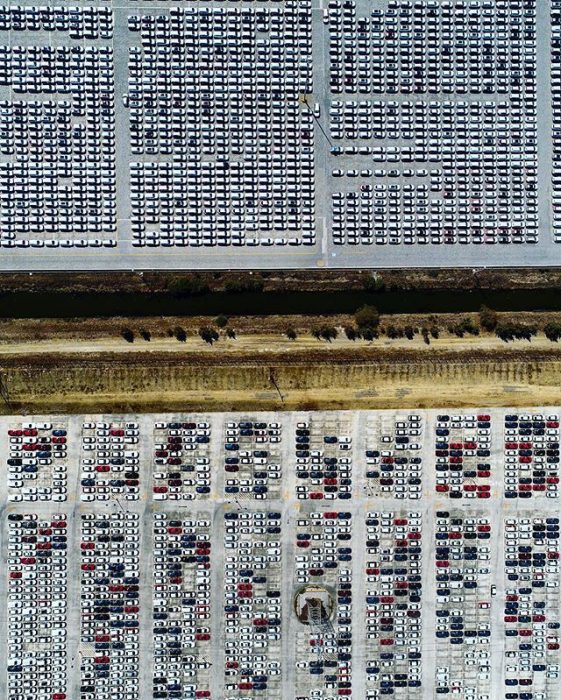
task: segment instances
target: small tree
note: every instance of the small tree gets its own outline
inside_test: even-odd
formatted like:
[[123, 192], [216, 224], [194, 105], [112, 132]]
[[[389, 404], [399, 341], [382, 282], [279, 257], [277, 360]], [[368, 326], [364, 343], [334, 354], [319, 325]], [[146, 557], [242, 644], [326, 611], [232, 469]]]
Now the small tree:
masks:
[[404, 329], [404, 333], [406, 337], [409, 341], [413, 339], [415, 334], [414, 329], [410, 326], [406, 326]]
[[202, 280], [197, 274], [187, 277], [182, 277], [174, 278], [168, 285], [169, 292], [176, 296], [180, 296], [201, 295], [207, 293], [209, 290], [208, 284]]
[[226, 316], [222, 315], [219, 315], [214, 321], [214, 322], [219, 328], [223, 328], [228, 324], [228, 320], [229, 320]]
[[321, 329], [316, 327], [314, 328], [312, 328], [310, 332], [311, 332], [312, 336], [319, 340], [321, 337]]
[[368, 328], [362, 331], [362, 338], [367, 341], [371, 341], [377, 338], [378, 338], [378, 332], [375, 330]]
[[199, 329], [199, 336], [207, 343], [212, 344], [219, 339], [219, 334], [215, 329], [208, 327], [203, 327]]
[[226, 336], [231, 339], [236, 339], [236, 331], [232, 328], [228, 328], [226, 331]]
[[329, 326], [325, 325], [320, 330], [320, 337], [329, 342], [337, 338], [338, 333], [337, 329], [333, 326]]
[[264, 288], [264, 281], [258, 278], [253, 278], [245, 280], [244, 279], [232, 280], [228, 280], [224, 286], [226, 292], [229, 293], [262, 292]]
[[378, 327], [379, 323], [379, 313], [376, 307], [371, 305], [365, 305], [356, 311], [354, 315], [355, 321], [359, 329], [366, 328], [374, 329]]
[[345, 326], [344, 331], [346, 336], [349, 340], [354, 341], [356, 340], [358, 336], [357, 331], [353, 326]]
[[285, 334], [289, 340], [293, 341], [297, 338], [297, 334], [294, 328], [290, 327], [286, 330]]
[[135, 338], [133, 330], [127, 327], [126, 327], [121, 330], [121, 334], [125, 341], [129, 343], [133, 343]]
[[177, 340], [181, 342], [186, 342], [187, 337], [187, 333], [186, 332], [181, 326], [176, 326], [174, 330], [174, 335]]
[[525, 339], [531, 342], [531, 338], [537, 333], [537, 327], [519, 323], [503, 321], [498, 323], [495, 331], [497, 336], [506, 342], [515, 339]]
[[364, 291], [369, 292], [380, 292], [384, 291], [386, 286], [384, 280], [379, 276], [370, 276], [364, 280], [363, 287]]
[[141, 328], [139, 332], [140, 335], [146, 342], [150, 342], [151, 338], [151, 332], [145, 328]]
[[460, 325], [464, 332], [473, 335], [479, 335], [479, 328], [470, 317], [466, 316], [461, 320]]
[[557, 342], [561, 336], [561, 323], [555, 321], [549, 322], [545, 325], [544, 330], [544, 334], [549, 340], [553, 342]]
[[481, 327], [488, 331], [492, 331], [496, 328], [498, 321], [498, 316], [496, 311], [484, 305], [482, 305], [479, 312], [479, 318]]
[[432, 338], [437, 339], [439, 338], [439, 330], [437, 326], [432, 326], [430, 330], [430, 331]]

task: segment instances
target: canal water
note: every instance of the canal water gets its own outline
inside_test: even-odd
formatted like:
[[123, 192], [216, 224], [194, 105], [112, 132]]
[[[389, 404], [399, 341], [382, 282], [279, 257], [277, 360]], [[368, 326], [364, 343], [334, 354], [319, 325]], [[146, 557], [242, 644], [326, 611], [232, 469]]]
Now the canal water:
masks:
[[135, 316], [200, 315], [251, 315], [302, 314], [306, 315], [351, 313], [364, 304], [373, 304], [383, 313], [458, 313], [478, 310], [484, 304], [499, 311], [561, 310], [561, 288], [524, 290], [447, 290], [443, 291], [389, 290], [378, 292], [351, 291], [333, 292], [251, 292], [235, 293], [217, 292], [194, 296], [178, 296], [166, 293], [143, 294], [28, 292], [0, 293], [0, 318], [53, 318]]

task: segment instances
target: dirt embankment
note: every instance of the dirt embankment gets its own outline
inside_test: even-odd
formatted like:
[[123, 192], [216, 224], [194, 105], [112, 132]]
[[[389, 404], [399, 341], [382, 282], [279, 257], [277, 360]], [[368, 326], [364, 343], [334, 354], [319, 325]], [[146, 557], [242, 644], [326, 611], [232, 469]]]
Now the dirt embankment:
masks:
[[241, 356], [236, 353], [80, 353], [4, 356], [0, 359], [0, 385], [4, 413], [95, 412], [114, 411], [291, 410], [412, 407], [552, 405], [561, 403], [561, 351], [556, 349], [537, 349], [529, 346], [523, 350], [465, 350], [461, 352], [371, 348], [334, 350], [326, 348], [294, 353], [254, 351]]
[[447, 290], [553, 288], [561, 286], [561, 270], [556, 269], [492, 270], [452, 269], [438, 270], [404, 269], [391, 271], [362, 270], [258, 271], [253, 273], [244, 271], [172, 272], [45, 273], [17, 273], [0, 275], [0, 293], [17, 292], [42, 292], [51, 291], [106, 293], [111, 292], [147, 294], [169, 292], [179, 282], [187, 280], [188, 285], [201, 286], [210, 291], [224, 291], [230, 288], [259, 288], [269, 292], [294, 291], [338, 291], [361, 290], [373, 287], [373, 279], [378, 279], [387, 289]]

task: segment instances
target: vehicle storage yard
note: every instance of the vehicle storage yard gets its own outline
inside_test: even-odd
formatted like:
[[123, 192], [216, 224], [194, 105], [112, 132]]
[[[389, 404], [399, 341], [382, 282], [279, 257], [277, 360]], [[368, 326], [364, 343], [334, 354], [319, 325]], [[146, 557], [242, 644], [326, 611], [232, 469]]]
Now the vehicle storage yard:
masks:
[[82, 8], [63, 1], [58, 5], [16, 4], [11, 0], [0, 7], [0, 270], [267, 268], [442, 266], [542, 266], [558, 264], [557, 241], [561, 241], [561, 175], [559, 171], [561, 63], [561, 3], [557, 0], [375, 0], [308, 0], [159, 3], [131, 0], [116, 5], [97, 2]]
[[0, 599], [8, 601], [0, 622], [0, 695], [10, 700], [91, 700], [169, 698], [371, 699], [391, 695], [402, 698], [430, 698], [449, 695], [470, 699], [549, 700], [557, 695], [560, 669], [559, 482], [560, 407], [527, 409], [432, 410], [289, 413], [3, 417], [0, 422], [0, 457], [6, 474], [1, 484], [1, 556]]

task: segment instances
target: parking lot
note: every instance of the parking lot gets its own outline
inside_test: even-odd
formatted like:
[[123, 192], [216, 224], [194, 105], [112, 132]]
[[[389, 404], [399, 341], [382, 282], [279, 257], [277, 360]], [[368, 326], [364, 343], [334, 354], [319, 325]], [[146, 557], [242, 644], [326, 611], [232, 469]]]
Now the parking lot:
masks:
[[556, 243], [561, 240], [558, 148], [561, 142], [559, 0], [422, 0], [297, 0], [217, 3], [189, 0], [180, 6], [128, 0], [116, 6], [20, 5], [10, 0], [0, 10], [0, 270], [195, 268], [289, 268], [393, 266], [555, 265]]
[[[2, 576], [0, 594], [8, 613], [0, 618], [0, 657], [6, 661], [0, 676], [0, 695], [8, 700], [133, 700], [177, 698], [331, 700], [342, 697], [373, 700], [389, 695], [413, 700], [448, 696], [476, 700], [490, 700], [498, 693], [507, 700], [548, 700], [556, 694], [561, 669], [559, 563], [560, 499], [554, 476], [558, 468], [559, 406], [522, 409], [435, 410], [279, 413], [70, 416], [0, 419], [0, 460], [37, 459], [37, 488], [53, 489], [37, 495], [14, 485], [14, 473], [6, 469], [0, 490]], [[52, 457], [28, 457], [23, 445], [51, 445]], [[57, 491], [61, 464], [65, 464], [64, 491]]]

